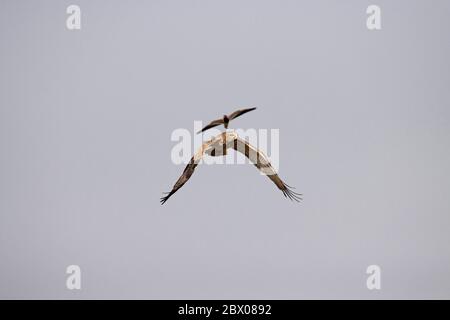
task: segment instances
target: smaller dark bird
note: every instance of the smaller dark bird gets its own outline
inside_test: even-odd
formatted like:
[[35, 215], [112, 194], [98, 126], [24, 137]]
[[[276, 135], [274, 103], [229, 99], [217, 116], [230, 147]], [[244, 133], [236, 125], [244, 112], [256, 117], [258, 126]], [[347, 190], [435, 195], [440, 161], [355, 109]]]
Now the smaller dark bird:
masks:
[[256, 107], [252, 107], [254, 108], [241, 109], [234, 112], [229, 115], [224, 115], [222, 119], [218, 119], [211, 122], [201, 130], [197, 132], [197, 134], [205, 131], [211, 128], [219, 125], [224, 124], [225, 129], [228, 129], [228, 125], [230, 121], [240, 116], [241, 115], [254, 110], [256, 109]]

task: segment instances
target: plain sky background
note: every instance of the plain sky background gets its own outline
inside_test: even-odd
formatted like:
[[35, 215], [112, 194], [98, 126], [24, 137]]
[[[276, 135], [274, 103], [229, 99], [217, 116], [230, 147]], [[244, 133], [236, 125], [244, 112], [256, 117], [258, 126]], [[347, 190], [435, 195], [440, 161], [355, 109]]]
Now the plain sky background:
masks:
[[[278, 299], [319, 298], [450, 298], [450, 59], [450, 1], [438, 1], [235, 1], [14, 1], [0, 2], [0, 298], [159, 298], [164, 299], [231, 298]], [[292, 203], [252, 166], [199, 166], [190, 181], [163, 206], [158, 203], [162, 192], [170, 189], [185, 167], [171, 163], [171, 132], [178, 127], [193, 130], [193, 120], [210, 121], [241, 106], [255, 106], [259, 109], [234, 121], [233, 128], [276, 128], [280, 130], [280, 177], [305, 195], [303, 203]], [[67, 265], [78, 264], [82, 271], [82, 290], [73, 292], [65, 288]], [[366, 7], [377, 3], [382, 9], [382, 31], [369, 31], [366, 27]], [[82, 30], [66, 30], [66, 6], [75, 3], [82, 8]], [[381, 291], [366, 289], [366, 268], [373, 263], [382, 267]]]

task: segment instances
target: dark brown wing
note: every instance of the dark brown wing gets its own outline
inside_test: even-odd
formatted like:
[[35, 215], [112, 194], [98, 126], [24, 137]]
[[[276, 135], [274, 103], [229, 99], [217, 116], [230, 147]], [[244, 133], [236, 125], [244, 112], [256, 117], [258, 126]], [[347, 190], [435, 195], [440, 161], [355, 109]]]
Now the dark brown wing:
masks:
[[218, 119], [216, 120], [215, 120], [211, 122], [201, 130], [197, 132], [197, 134], [207, 130], [211, 128], [219, 125], [224, 123], [223, 119]]
[[295, 188], [288, 185], [281, 180], [277, 174], [273, 175], [268, 175], [269, 179], [271, 179], [283, 193], [285, 197], [287, 197], [291, 200], [299, 202], [302, 198], [302, 194], [297, 193], [292, 190], [292, 189], [296, 189]]
[[165, 203], [171, 196], [187, 182], [192, 175], [195, 169], [198, 164], [198, 162], [192, 157], [189, 163], [185, 168], [182, 175], [179, 178], [175, 184], [170, 192], [163, 193], [167, 195], [160, 198], [161, 205]]
[[256, 107], [252, 107], [254, 108], [241, 109], [234, 112], [227, 116], [231, 120], [236, 118], [240, 116], [241, 115], [254, 110], [256, 109]]
[[268, 159], [265, 155], [250, 144], [246, 141], [239, 138], [237, 138], [234, 142], [233, 148], [237, 151], [243, 154], [261, 171], [266, 175], [267, 175], [269, 179], [273, 181], [278, 188], [283, 192], [284, 196], [289, 198], [290, 200], [294, 200], [298, 202], [302, 199], [302, 194], [297, 193], [292, 190], [293, 188], [283, 182], [278, 175], [275, 170], [271, 165]]

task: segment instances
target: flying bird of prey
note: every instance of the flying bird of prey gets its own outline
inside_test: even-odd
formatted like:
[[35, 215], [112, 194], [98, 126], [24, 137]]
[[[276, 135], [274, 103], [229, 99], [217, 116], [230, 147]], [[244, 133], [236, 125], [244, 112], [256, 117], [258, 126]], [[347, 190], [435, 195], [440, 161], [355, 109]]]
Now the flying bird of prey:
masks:
[[211, 128], [219, 125], [224, 124], [225, 129], [228, 129], [228, 125], [230, 121], [248, 112], [252, 111], [256, 109], [256, 107], [252, 107], [254, 108], [241, 109], [234, 112], [228, 115], [224, 115], [221, 119], [214, 120], [211, 122], [201, 130], [197, 132], [197, 134], [205, 131]]
[[238, 135], [233, 131], [229, 132], [224, 132], [202, 144], [202, 145], [197, 152], [189, 161], [182, 174], [176, 182], [171, 191], [163, 194], [167, 194], [160, 199], [162, 205], [178, 190], [188, 181], [194, 172], [198, 164], [205, 154], [211, 156], [223, 156], [227, 154], [227, 149], [231, 148], [243, 154], [263, 173], [268, 176], [283, 193], [285, 197], [298, 202], [302, 199], [300, 194], [293, 191], [292, 188], [281, 180], [265, 155], [246, 141], [238, 137]]

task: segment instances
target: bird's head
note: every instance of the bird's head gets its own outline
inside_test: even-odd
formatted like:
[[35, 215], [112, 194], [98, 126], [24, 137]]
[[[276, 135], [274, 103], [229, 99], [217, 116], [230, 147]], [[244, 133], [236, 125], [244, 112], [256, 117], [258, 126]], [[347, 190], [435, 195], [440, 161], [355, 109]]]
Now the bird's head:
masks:
[[233, 142], [238, 136], [236, 132], [237, 131], [235, 131], [231, 129], [227, 129], [225, 133], [224, 134], [226, 138], [227, 143]]

